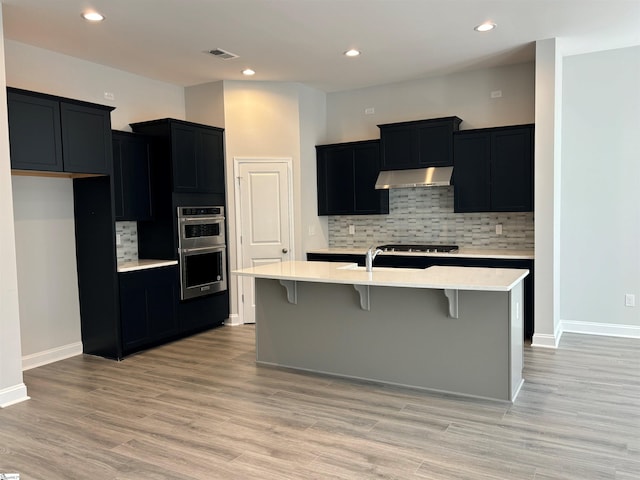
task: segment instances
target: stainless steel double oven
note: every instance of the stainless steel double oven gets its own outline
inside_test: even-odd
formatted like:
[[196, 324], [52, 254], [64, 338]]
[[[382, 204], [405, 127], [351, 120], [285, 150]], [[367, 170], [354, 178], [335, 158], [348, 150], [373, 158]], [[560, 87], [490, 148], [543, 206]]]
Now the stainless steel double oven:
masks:
[[227, 266], [224, 207], [220, 206], [205, 206], [191, 207], [179, 206], [177, 210], [178, 234], [178, 247], [181, 288], [181, 301], [227, 290]]

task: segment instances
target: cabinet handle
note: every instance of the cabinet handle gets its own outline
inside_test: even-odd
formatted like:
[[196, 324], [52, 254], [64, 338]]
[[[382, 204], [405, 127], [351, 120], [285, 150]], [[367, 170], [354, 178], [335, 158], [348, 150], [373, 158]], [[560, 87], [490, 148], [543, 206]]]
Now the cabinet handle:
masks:
[[287, 248], [283, 248], [282, 250], [282, 254], [283, 252], [284, 254], [288, 253], [288, 249]]

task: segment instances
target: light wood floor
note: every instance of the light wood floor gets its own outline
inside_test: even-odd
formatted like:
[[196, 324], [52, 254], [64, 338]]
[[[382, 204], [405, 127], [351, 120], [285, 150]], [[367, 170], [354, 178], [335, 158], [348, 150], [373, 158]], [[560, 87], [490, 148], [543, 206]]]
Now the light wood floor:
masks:
[[224, 327], [136, 355], [120, 363], [89, 356], [80, 356], [24, 372], [30, 400], [0, 411], [0, 472], [19, 472], [21, 480], [198, 479], [512, 479], [640, 479], [640, 340], [564, 334], [559, 350], [526, 348], [525, 385], [514, 405], [457, 398], [410, 390], [255, 366], [254, 359], [254, 327]]

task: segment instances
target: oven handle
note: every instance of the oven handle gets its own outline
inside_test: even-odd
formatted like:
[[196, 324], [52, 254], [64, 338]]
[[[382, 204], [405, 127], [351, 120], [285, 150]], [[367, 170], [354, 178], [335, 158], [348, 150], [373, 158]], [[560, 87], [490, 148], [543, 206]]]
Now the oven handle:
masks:
[[206, 222], [221, 222], [225, 220], [225, 216], [215, 216], [211, 217], [199, 217], [195, 218], [191, 217], [179, 217], [180, 222], [201, 222], [199, 223]]
[[226, 245], [221, 245], [219, 246], [210, 246], [194, 248], [183, 249], [179, 249], [179, 253], [183, 253], [205, 252], [209, 251], [212, 252], [221, 251], [226, 249]]

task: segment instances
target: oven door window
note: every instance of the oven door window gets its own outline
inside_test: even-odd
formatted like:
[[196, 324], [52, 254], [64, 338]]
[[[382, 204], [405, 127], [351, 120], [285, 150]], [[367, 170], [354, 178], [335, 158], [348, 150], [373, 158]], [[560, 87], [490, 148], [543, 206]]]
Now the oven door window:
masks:
[[191, 254], [184, 257], [185, 267], [184, 265], [185, 283], [185, 287], [190, 288], [222, 281], [225, 274], [223, 264], [224, 251], [215, 251], [215, 252]]

